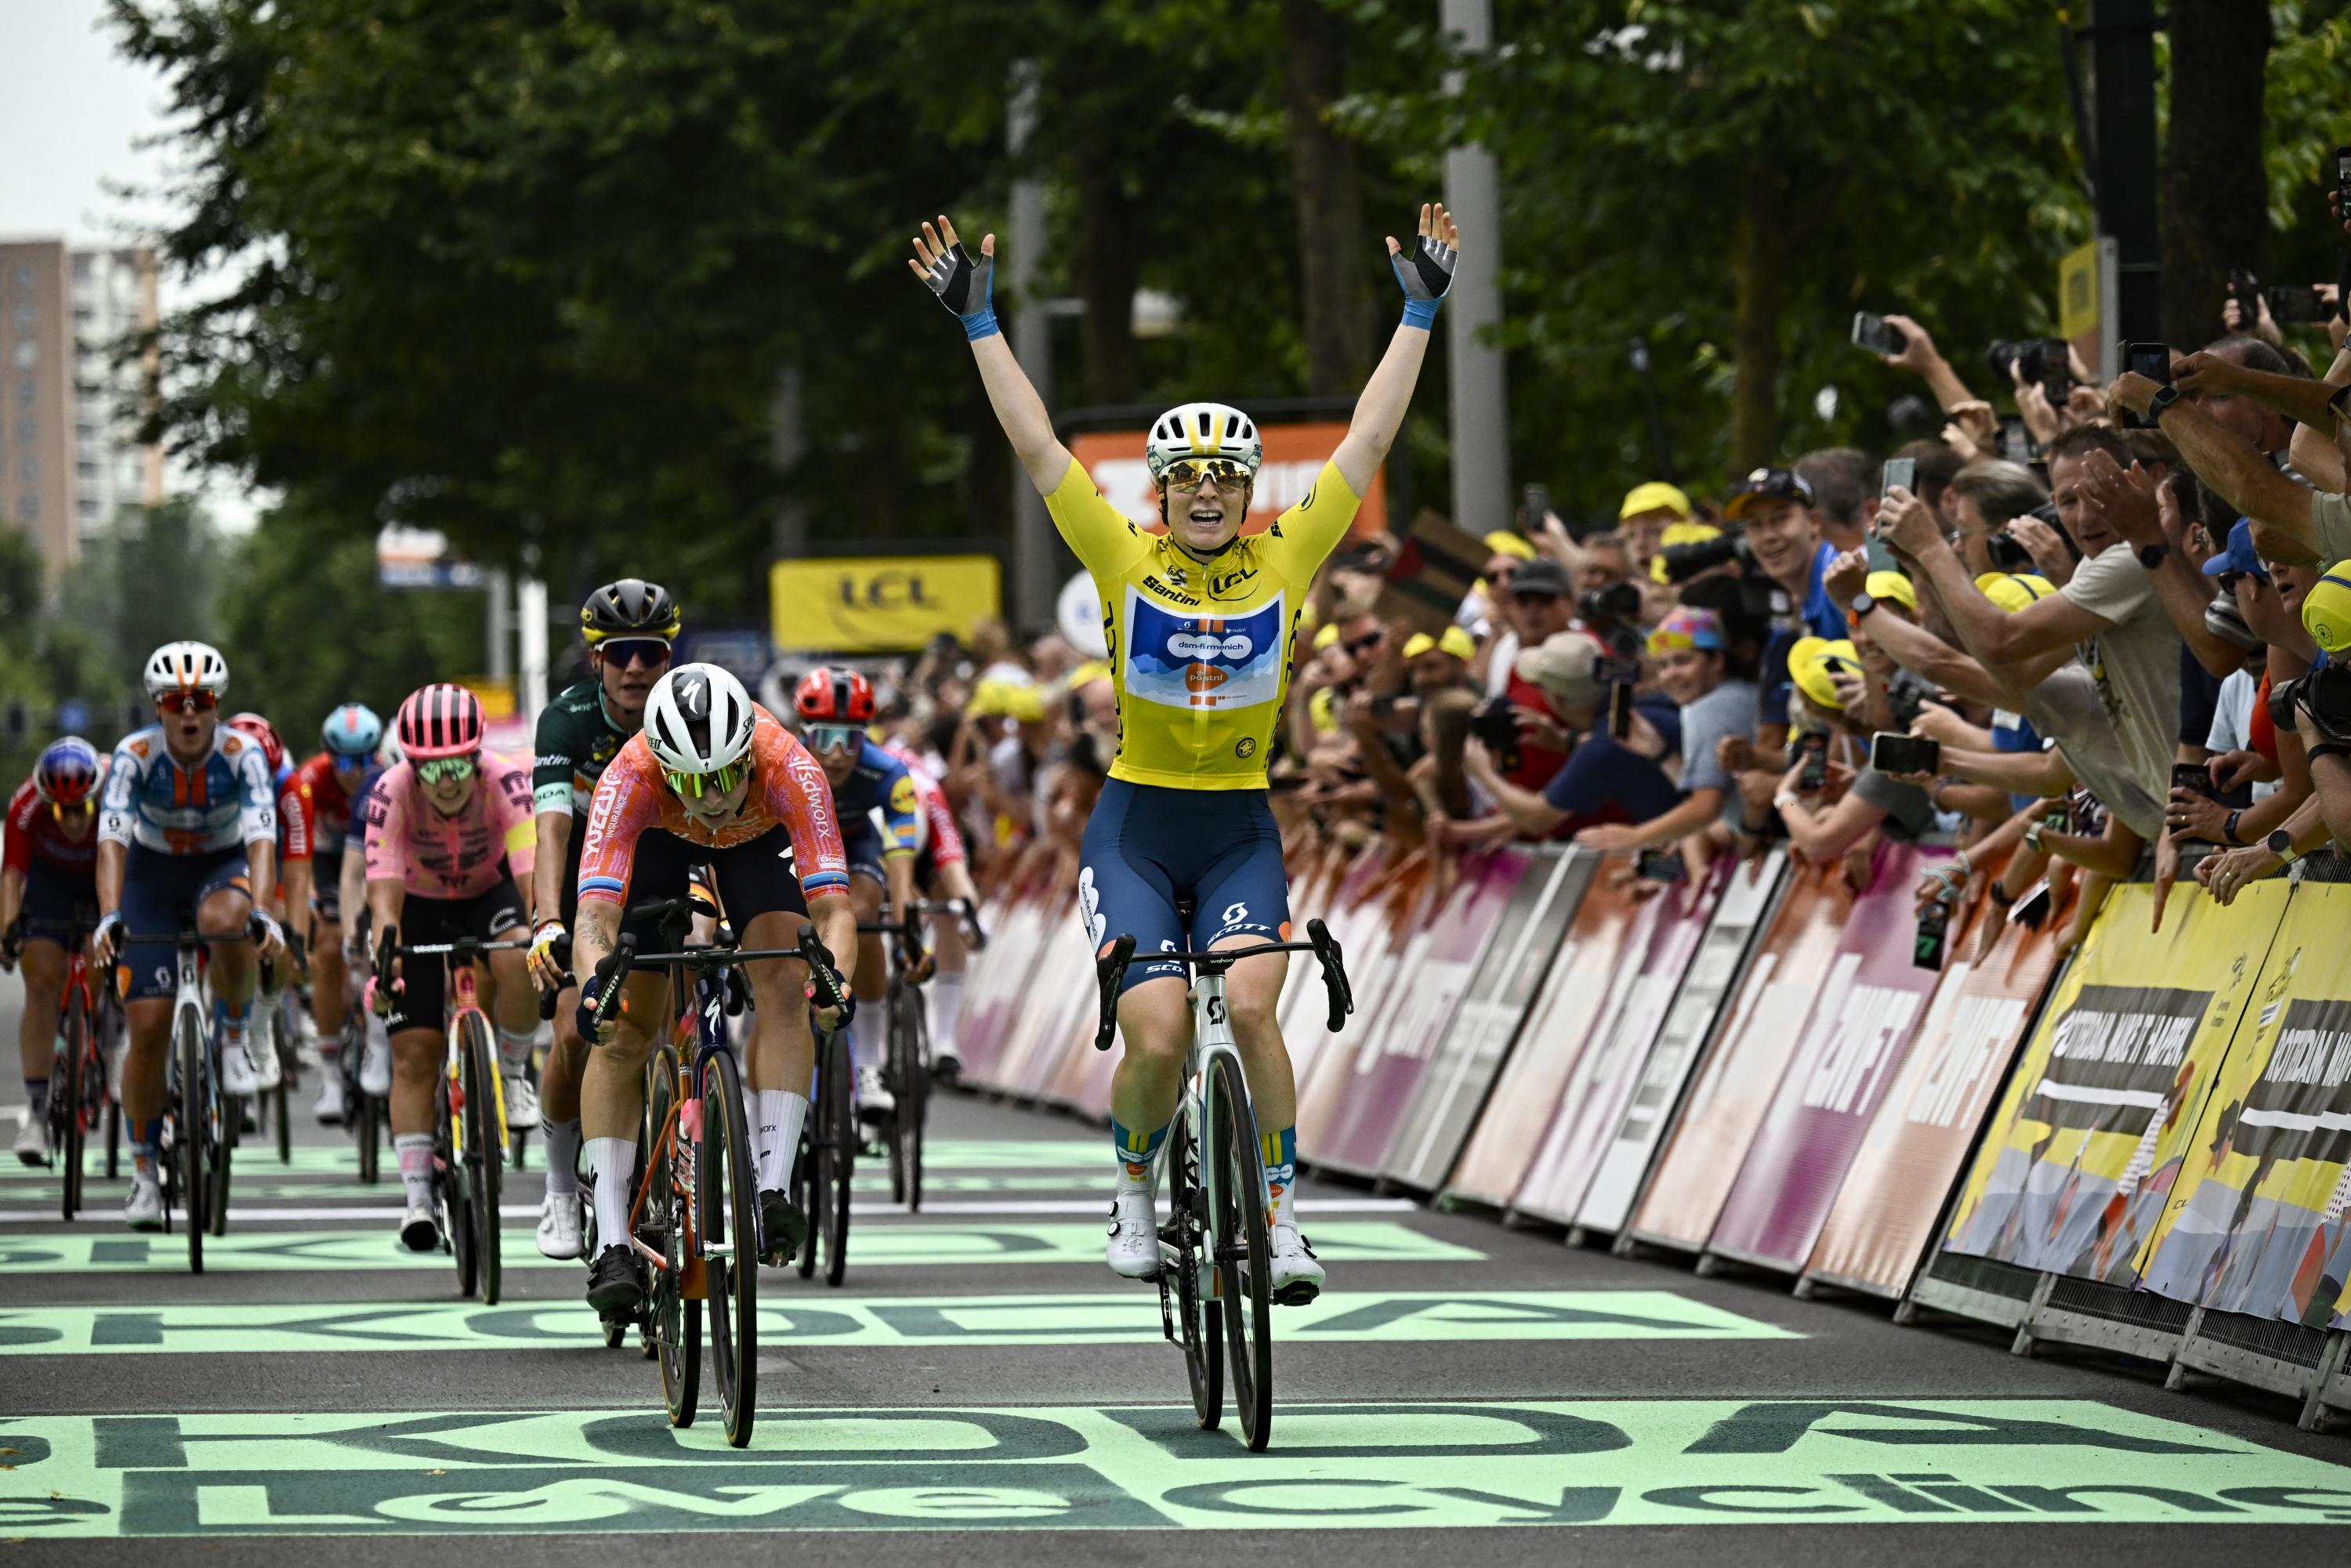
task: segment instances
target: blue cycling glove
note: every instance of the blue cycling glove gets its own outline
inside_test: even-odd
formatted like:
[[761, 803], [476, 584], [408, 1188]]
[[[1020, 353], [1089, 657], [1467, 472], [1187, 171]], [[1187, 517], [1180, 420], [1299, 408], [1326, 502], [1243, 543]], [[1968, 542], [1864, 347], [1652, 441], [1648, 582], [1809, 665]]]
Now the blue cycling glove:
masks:
[[1457, 253], [1455, 246], [1423, 235], [1413, 248], [1391, 255], [1392, 267], [1406, 297], [1403, 318], [1404, 324], [1431, 330], [1440, 305], [1453, 280]]
[[971, 255], [959, 242], [939, 254], [925, 273], [925, 280], [945, 306], [963, 322], [968, 340], [975, 341], [996, 334], [1001, 329], [992, 308], [992, 256]]

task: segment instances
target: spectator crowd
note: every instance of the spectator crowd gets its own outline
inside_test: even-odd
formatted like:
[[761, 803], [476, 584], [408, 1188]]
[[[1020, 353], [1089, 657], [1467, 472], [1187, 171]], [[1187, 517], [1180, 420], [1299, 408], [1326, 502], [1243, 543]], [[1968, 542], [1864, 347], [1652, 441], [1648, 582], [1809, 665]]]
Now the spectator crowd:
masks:
[[[2017, 412], [2002, 420], [1912, 318], [1885, 317], [1902, 346], [1885, 363], [1919, 377], [1947, 421], [1941, 434], [1879, 456], [1834, 447], [1755, 470], [1719, 501], [1652, 479], [1629, 489], [1614, 528], [1577, 533], [1549, 514], [1485, 537], [1482, 570], [1447, 624], [1391, 591], [1399, 542], [1384, 535], [1343, 550], [1320, 576], [1301, 626], [1272, 776], [1274, 807], [1293, 851], [1378, 844], [1391, 856], [1447, 856], [1524, 840], [1623, 852], [1616, 874], [1653, 888], [1775, 844], [1868, 887], [1881, 845], [1931, 837], [1962, 852], [1916, 893], [1922, 915], [1988, 904], [1986, 946], [2005, 922], [2062, 915], [2061, 946], [2076, 942], [2117, 879], [2193, 880], [2220, 902], [2351, 832], [2351, 367], [2339, 289], [2326, 289], [2330, 319], [2301, 344], [2230, 299], [2206, 344], [2138, 358], [2151, 370], [2101, 381], [2061, 343], [1995, 345], [1989, 361]], [[1054, 634], [1018, 646], [993, 624], [965, 643], [946, 637], [880, 684], [888, 727], [928, 761], [959, 807], [984, 883], [1075, 882], [1079, 839], [1116, 742], [1110, 667]]]

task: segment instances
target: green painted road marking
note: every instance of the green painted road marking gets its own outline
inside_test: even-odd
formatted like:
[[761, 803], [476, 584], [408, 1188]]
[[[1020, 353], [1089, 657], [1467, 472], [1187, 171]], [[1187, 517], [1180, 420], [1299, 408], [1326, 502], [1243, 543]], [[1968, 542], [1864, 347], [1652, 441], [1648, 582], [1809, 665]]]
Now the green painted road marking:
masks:
[[[237, 1207], [375, 1200], [385, 1206], [387, 1220], [399, 1211], [402, 1199], [396, 1171], [376, 1185], [287, 1176], [284, 1168], [266, 1162], [257, 1167], [233, 1165], [233, 1214]], [[1117, 1176], [1105, 1161], [1100, 1170], [1031, 1173], [984, 1172], [925, 1173], [924, 1189], [926, 1199], [965, 1198], [1009, 1194], [1109, 1197]], [[52, 1176], [48, 1179], [19, 1180], [0, 1187], [0, 1204], [27, 1211], [24, 1217], [0, 1210], [0, 1220], [15, 1218], [47, 1218], [61, 1197], [61, 1184]], [[106, 1206], [118, 1206], [130, 1188], [127, 1172], [110, 1183], [94, 1172], [86, 1183], [85, 1208], [94, 1212]], [[853, 1193], [862, 1199], [887, 1201], [891, 1189], [886, 1171], [861, 1169], [853, 1179]], [[510, 1197], [518, 1179], [544, 1177], [543, 1166], [535, 1160], [519, 1176], [509, 1169], [507, 1179]]]
[[2351, 1469], [2085, 1400], [1983, 1401], [1561, 1401], [1279, 1407], [1270, 1453], [1248, 1455], [1230, 1433], [1200, 1433], [1187, 1407], [762, 1411], [751, 1448], [730, 1450], [714, 1421], [674, 1431], [653, 1407], [615, 1412], [30, 1416], [0, 1419], [0, 1529], [17, 1538], [861, 1529], [1215, 1528], [1256, 1530], [1608, 1523], [2325, 1522], [2351, 1521]]
[[[409, 1304], [363, 1303], [269, 1306], [73, 1307], [0, 1310], [0, 1354], [185, 1353], [250, 1354], [540, 1348], [575, 1348], [598, 1342], [595, 1312], [580, 1301], [510, 1303], [491, 1307], [465, 1301]], [[1282, 1313], [1279, 1328], [1283, 1343], [1364, 1343], [1484, 1340], [1792, 1339], [1802, 1336], [1662, 1291], [1343, 1293]], [[760, 1303], [759, 1338], [764, 1347], [1152, 1343], [1164, 1337], [1156, 1291], [1133, 1290], [1111, 1293], [860, 1299], [765, 1299]]]
[[[862, 1223], [852, 1231], [849, 1256], [852, 1268], [877, 1266], [1036, 1263], [1101, 1263], [1103, 1239], [1100, 1221], [982, 1224], [918, 1220]], [[381, 1229], [298, 1232], [240, 1231], [204, 1243], [206, 1272], [451, 1269], [443, 1254], [411, 1254], [397, 1244], [388, 1211]], [[0, 1235], [0, 1275], [125, 1271], [181, 1272], [186, 1269], [186, 1242], [179, 1235], [75, 1232]], [[1484, 1255], [1389, 1220], [1334, 1219], [1311, 1221], [1316, 1252], [1331, 1261], [1479, 1261]], [[581, 1269], [578, 1262], [549, 1260], [538, 1254], [532, 1231], [511, 1228], [502, 1234], [505, 1267]]]

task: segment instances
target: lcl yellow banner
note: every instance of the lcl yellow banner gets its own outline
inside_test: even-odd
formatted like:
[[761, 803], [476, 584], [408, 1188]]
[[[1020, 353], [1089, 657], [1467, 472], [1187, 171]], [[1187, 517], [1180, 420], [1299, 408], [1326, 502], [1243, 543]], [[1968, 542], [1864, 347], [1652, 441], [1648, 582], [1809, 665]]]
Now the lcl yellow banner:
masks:
[[942, 630], [967, 639], [977, 623], [1000, 614], [1000, 574], [998, 560], [986, 555], [829, 559], [776, 562], [770, 570], [772, 640], [779, 652], [884, 652], [917, 649]]

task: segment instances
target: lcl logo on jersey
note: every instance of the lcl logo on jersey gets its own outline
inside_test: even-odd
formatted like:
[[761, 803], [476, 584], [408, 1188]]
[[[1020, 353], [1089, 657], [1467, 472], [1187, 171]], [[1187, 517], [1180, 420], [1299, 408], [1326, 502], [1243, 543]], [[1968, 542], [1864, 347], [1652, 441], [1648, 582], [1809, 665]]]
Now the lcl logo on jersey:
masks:
[[1281, 595], [1247, 612], [1227, 616], [1186, 615], [1137, 593], [1130, 583], [1125, 598], [1128, 656], [1125, 685], [1129, 695], [1163, 706], [1190, 709], [1246, 706], [1273, 701], [1280, 687], [1282, 638], [1287, 624]]

